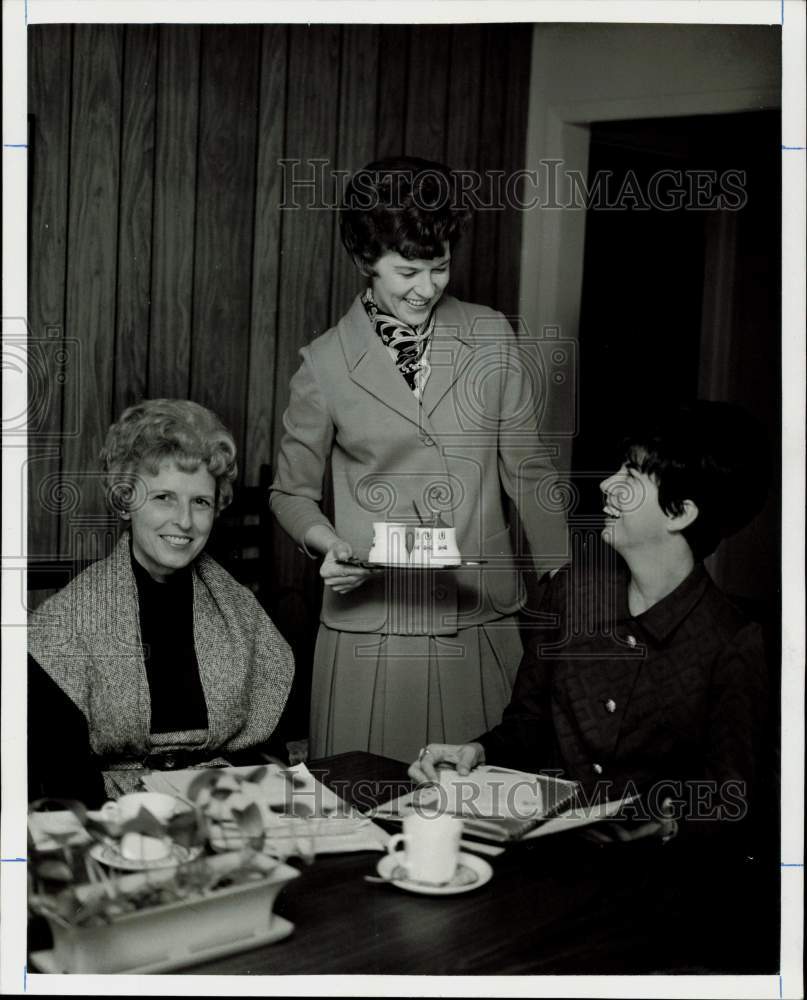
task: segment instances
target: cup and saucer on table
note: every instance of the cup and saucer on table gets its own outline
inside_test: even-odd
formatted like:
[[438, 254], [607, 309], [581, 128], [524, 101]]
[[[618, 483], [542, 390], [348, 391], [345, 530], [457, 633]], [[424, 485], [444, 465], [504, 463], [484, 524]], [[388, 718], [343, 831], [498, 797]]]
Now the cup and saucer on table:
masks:
[[430, 895], [452, 895], [471, 891], [487, 883], [493, 875], [491, 866], [484, 860], [472, 854], [460, 851], [460, 842], [463, 824], [461, 819], [446, 815], [429, 816], [413, 813], [403, 820], [403, 832], [392, 837], [387, 846], [387, 855], [380, 860], [377, 866], [378, 876], [399, 888], [412, 892]]

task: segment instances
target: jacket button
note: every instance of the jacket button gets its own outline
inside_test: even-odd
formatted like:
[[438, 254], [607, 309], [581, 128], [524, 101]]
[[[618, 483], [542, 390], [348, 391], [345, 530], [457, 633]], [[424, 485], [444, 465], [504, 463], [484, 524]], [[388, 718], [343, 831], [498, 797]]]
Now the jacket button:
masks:
[[434, 592], [435, 598], [439, 600], [444, 600], [448, 595], [446, 588], [442, 587], [437, 587]]
[[593, 765], [593, 769], [595, 773], [599, 775], [603, 773], [603, 766], [598, 763], [594, 763]]
[[637, 646], [637, 642], [636, 638], [632, 635], [627, 635], [626, 640], [629, 647], [634, 648]]
[[608, 713], [614, 713], [616, 709], [616, 702], [612, 699], [609, 698], [605, 703], [605, 708]]
[[422, 441], [425, 446], [432, 446], [436, 444], [433, 438], [427, 435], [422, 438]]

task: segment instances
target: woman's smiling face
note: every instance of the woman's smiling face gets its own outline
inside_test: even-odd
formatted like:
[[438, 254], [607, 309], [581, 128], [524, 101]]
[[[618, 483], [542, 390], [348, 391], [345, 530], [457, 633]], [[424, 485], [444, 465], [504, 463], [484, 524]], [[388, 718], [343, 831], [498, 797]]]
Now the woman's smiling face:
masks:
[[396, 252], [389, 251], [376, 261], [371, 280], [374, 299], [380, 311], [393, 316], [411, 326], [417, 327], [424, 323], [446, 288], [450, 275], [450, 248], [445, 242], [443, 255], [437, 258], [408, 260]]
[[206, 466], [201, 465], [193, 472], [182, 471], [172, 460], [166, 459], [160, 465], [156, 475], [141, 470], [137, 487], [137, 506], [127, 515], [131, 522], [133, 555], [155, 580], [160, 580], [190, 564], [202, 551], [211, 532], [215, 516], [216, 482]]
[[671, 528], [671, 517], [661, 509], [658, 497], [658, 485], [652, 477], [641, 471], [634, 460], [625, 460], [619, 470], [600, 484], [604, 505], [605, 524], [602, 534], [603, 540], [624, 555], [631, 550], [656, 546], [668, 540]]

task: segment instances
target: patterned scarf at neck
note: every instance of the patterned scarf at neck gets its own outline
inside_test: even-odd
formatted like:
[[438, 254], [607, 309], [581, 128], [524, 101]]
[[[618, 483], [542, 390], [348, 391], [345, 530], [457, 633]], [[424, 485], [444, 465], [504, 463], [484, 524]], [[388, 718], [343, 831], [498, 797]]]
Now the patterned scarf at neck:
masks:
[[360, 298], [375, 331], [385, 346], [393, 349], [396, 353], [395, 364], [411, 389], [415, 391], [417, 387], [416, 376], [425, 365], [423, 356], [435, 324], [435, 308], [430, 314], [426, 322], [419, 328], [413, 328], [396, 317], [380, 312], [374, 300], [371, 287], [367, 289]]

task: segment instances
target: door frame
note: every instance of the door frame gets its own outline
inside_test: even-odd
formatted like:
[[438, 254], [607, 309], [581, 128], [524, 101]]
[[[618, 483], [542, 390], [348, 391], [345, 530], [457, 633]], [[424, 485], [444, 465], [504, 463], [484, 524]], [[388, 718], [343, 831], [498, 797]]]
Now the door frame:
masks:
[[[523, 219], [519, 313], [523, 328], [533, 337], [549, 336], [573, 342], [569, 356], [576, 359], [582, 291], [586, 212], [578, 208], [549, 207], [553, 203], [568, 204], [569, 188], [557, 190], [557, 200], [546, 197], [550, 171], [563, 177], [573, 170], [587, 178], [591, 124], [596, 122], [730, 113], [781, 108], [781, 38], [766, 28], [716, 32], [727, 26], [675, 25], [534, 25], [525, 168], [538, 171], [538, 206], [524, 210]], [[554, 439], [557, 468], [562, 475], [569, 474], [576, 420], [577, 406], [553, 394], [551, 383], [547, 388], [547, 418], [552, 428], [566, 427]], [[641, 94], [636, 94], [636, 81], [641, 79]], [[584, 65], [585, 76], [574, 70]], [[717, 48], [712, 44], [718, 37], [722, 44]]]

